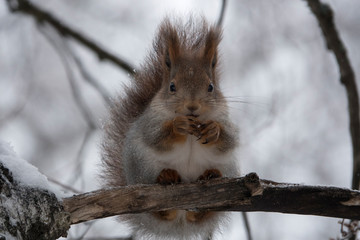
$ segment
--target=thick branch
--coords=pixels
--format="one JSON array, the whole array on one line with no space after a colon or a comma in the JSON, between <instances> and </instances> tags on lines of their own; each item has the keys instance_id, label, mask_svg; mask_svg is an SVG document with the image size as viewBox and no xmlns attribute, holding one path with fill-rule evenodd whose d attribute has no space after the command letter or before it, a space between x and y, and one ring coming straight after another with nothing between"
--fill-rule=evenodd
<instances>
[{"instance_id":1,"label":"thick branch","mask_svg":"<svg viewBox=\"0 0 360 240\"><path fill-rule=\"evenodd\" d=\"M51 239L56 239L62 236L66 236L70 226L69 221L69 214L64 211L63 207L59 202L55 195L46 190L34 187L30 187L17 182L14 178L11 171L3 165L0 160L0 239L6 239L5 235L12 239L18 239L31 240L36 239L40 240Z\"/></svg>"},{"instance_id":2,"label":"thick branch","mask_svg":"<svg viewBox=\"0 0 360 240\"><path fill-rule=\"evenodd\" d=\"M10 10L14 12L20 12L28 15L32 17L40 23L46 22L59 32L62 36L66 37L70 37L97 54L98 58L101 60L105 59L113 63L130 74L134 74L134 67L125 61L117 57L111 53L105 50L97 44L88 38L83 35L78 31L71 28L63 23L51 14L42 9L38 6L26 0L7 0Z\"/></svg>"},{"instance_id":3,"label":"thick branch","mask_svg":"<svg viewBox=\"0 0 360 240\"><path fill-rule=\"evenodd\" d=\"M243 178L227 179L215 179L207 182L173 185L169 186L153 185L138 185L100 190L67 198L63 202L65 210L71 213L71 223L74 224L94 219L123 214L147 212L174 209L188 209L226 211L261 211L324 216L340 218L360 219L360 192L358 191L334 187L297 185L293 184L282 184L258 179L257 175L253 173Z\"/></svg>"},{"instance_id":4,"label":"thick branch","mask_svg":"<svg viewBox=\"0 0 360 240\"><path fill-rule=\"evenodd\" d=\"M348 104L350 121L350 130L352 142L353 154L353 172L352 189L359 189L360 179L360 131L359 108L359 98L354 73L352 68L345 48L336 29L333 18L333 13L330 7L326 4L321 3L319 0L307 0L309 7L316 17L325 38L328 49L334 52L339 67L341 83L345 86L348 100Z\"/></svg>"}]
</instances>

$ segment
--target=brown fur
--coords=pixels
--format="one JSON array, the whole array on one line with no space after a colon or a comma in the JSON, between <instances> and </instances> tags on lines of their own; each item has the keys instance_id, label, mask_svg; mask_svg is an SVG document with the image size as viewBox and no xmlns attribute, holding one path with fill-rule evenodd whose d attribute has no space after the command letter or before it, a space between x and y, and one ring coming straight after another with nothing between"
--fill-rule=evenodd
<instances>
[{"instance_id":1,"label":"brown fur","mask_svg":"<svg viewBox=\"0 0 360 240\"><path fill-rule=\"evenodd\" d=\"M187 221L194 223L200 223L206 221L208 219L212 218L215 213L214 212L204 211L197 212L193 211L187 211L186 213L186 217Z\"/></svg>"},{"instance_id":2,"label":"brown fur","mask_svg":"<svg viewBox=\"0 0 360 240\"><path fill-rule=\"evenodd\" d=\"M162 129L162 133L159 137L159 141L155 144L157 149L161 151L163 151L170 150L174 144L178 143L182 143L186 141L187 136L187 132L190 131L189 126L187 123L188 119L184 116L181 116L171 121L167 121L163 124Z\"/></svg>"},{"instance_id":3,"label":"brown fur","mask_svg":"<svg viewBox=\"0 0 360 240\"><path fill-rule=\"evenodd\" d=\"M178 211L176 210L169 210L165 211L160 211L151 213L154 215L152 216L154 216L161 220L170 221L174 220L177 216Z\"/></svg>"}]
</instances>

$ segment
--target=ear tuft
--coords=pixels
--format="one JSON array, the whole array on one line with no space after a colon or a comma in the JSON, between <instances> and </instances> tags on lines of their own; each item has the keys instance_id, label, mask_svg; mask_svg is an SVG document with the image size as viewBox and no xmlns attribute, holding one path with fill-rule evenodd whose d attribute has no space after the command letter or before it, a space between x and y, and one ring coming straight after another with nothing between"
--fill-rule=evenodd
<instances>
[{"instance_id":1,"label":"ear tuft","mask_svg":"<svg viewBox=\"0 0 360 240\"><path fill-rule=\"evenodd\" d=\"M180 49L179 42L179 38L176 29L171 26L167 29L166 43L165 54L164 53L165 60L164 58L165 64L169 69L174 65L174 64L179 56L179 51L180 53L179 47Z\"/></svg>"},{"instance_id":2,"label":"ear tuft","mask_svg":"<svg viewBox=\"0 0 360 240\"><path fill-rule=\"evenodd\" d=\"M213 68L216 66L217 60L217 49L221 39L221 31L219 28L215 27L211 27L208 32L207 36L206 36L204 52L204 58L207 64L209 64L209 66Z\"/></svg>"}]
</instances>

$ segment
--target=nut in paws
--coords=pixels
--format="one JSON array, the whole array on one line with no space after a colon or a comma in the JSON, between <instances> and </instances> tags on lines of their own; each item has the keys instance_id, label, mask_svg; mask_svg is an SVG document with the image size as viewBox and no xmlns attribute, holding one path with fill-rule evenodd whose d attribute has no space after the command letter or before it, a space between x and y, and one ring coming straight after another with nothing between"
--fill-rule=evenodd
<instances>
[{"instance_id":1,"label":"nut in paws","mask_svg":"<svg viewBox=\"0 0 360 240\"><path fill-rule=\"evenodd\" d=\"M178 116L174 118L173 123L173 129L174 133L182 135L186 135L189 134L197 136L198 134L198 130L197 125L198 125L197 121L194 117L190 116Z\"/></svg>"},{"instance_id":2,"label":"nut in paws","mask_svg":"<svg viewBox=\"0 0 360 240\"><path fill-rule=\"evenodd\" d=\"M201 125L200 135L198 140L203 144L215 143L218 141L220 134L221 130L220 125L219 123L211 120L210 120L208 121L207 121Z\"/></svg>"}]
</instances>

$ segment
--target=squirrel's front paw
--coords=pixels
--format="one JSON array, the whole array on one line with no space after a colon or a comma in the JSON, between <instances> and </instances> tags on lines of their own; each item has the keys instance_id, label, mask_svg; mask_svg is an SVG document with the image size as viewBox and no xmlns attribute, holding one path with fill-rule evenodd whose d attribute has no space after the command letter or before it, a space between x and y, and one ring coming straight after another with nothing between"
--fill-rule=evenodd
<instances>
[{"instance_id":1,"label":"squirrel's front paw","mask_svg":"<svg viewBox=\"0 0 360 240\"><path fill-rule=\"evenodd\" d=\"M221 130L220 125L219 123L211 120L209 120L202 124L201 123L201 128L200 133L199 140L202 144L206 144L213 143L217 142L219 138Z\"/></svg>"},{"instance_id":2,"label":"squirrel's front paw","mask_svg":"<svg viewBox=\"0 0 360 240\"><path fill-rule=\"evenodd\" d=\"M174 118L173 123L173 130L175 134L185 135L190 134L194 134L197 129L196 122L195 118L190 116L178 116Z\"/></svg>"}]
</instances>

